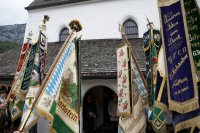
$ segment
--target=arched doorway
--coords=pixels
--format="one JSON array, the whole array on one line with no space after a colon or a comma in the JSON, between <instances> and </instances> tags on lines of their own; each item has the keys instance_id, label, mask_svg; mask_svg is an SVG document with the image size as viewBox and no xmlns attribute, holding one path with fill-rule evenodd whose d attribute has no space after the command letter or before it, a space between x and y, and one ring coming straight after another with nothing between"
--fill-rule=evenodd
<instances>
[{"instance_id":1,"label":"arched doorway","mask_svg":"<svg viewBox=\"0 0 200 133\"><path fill-rule=\"evenodd\" d=\"M83 113L86 109L86 105L87 106L86 102L89 94L90 95L91 95L93 100L95 103L97 110L97 115L94 123L95 128L95 132L100 133L111 133L111 124L110 117L108 112L108 108L109 102L112 98L113 94L116 94L113 90L105 86L100 85L98 86L93 87L87 91L83 99ZM87 119L84 113L83 114L83 128L85 132L85 125L87 121Z\"/></svg>"}]
</instances>

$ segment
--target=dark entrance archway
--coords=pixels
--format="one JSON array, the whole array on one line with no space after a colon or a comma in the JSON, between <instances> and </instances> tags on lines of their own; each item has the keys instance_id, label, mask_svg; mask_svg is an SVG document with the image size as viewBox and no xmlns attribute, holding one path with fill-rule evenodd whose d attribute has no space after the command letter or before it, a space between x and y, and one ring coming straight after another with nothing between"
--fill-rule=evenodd
<instances>
[{"instance_id":1,"label":"dark entrance archway","mask_svg":"<svg viewBox=\"0 0 200 133\"><path fill-rule=\"evenodd\" d=\"M91 95L93 100L95 103L97 109L97 113L96 118L94 123L95 127L95 133L111 133L111 124L110 117L108 112L108 108L109 102L112 98L113 94L115 94L115 92L109 88L105 86L96 86L92 88L85 94L85 95L83 99L83 128L85 132L85 127L87 120L86 114L84 114L84 113L86 109L87 104L86 103L88 96Z\"/></svg>"}]
</instances>

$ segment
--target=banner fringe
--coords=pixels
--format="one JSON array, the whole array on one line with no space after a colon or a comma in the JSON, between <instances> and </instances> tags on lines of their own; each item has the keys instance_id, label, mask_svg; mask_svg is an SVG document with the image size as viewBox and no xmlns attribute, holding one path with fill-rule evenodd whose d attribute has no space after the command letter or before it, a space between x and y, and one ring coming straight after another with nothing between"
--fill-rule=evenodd
<instances>
[{"instance_id":1,"label":"banner fringe","mask_svg":"<svg viewBox=\"0 0 200 133\"><path fill-rule=\"evenodd\" d=\"M178 1L180 0L158 0L158 7L169 6Z\"/></svg>"},{"instance_id":2,"label":"banner fringe","mask_svg":"<svg viewBox=\"0 0 200 133\"><path fill-rule=\"evenodd\" d=\"M161 109L165 112L168 112L169 110L168 106L163 103L158 101L154 101L154 103L156 107Z\"/></svg>"},{"instance_id":3,"label":"banner fringe","mask_svg":"<svg viewBox=\"0 0 200 133\"><path fill-rule=\"evenodd\" d=\"M200 109L199 108L198 98L195 98L193 99L189 101L188 100L186 104L177 103L170 100L169 103L169 110L172 110L182 114L190 112L194 110Z\"/></svg>"},{"instance_id":4,"label":"banner fringe","mask_svg":"<svg viewBox=\"0 0 200 133\"><path fill-rule=\"evenodd\" d=\"M175 133L176 133L181 130L184 129L192 127L196 127L200 128L200 116L196 117L192 119L190 119L186 121L184 121L180 123L175 126Z\"/></svg>"}]
</instances>

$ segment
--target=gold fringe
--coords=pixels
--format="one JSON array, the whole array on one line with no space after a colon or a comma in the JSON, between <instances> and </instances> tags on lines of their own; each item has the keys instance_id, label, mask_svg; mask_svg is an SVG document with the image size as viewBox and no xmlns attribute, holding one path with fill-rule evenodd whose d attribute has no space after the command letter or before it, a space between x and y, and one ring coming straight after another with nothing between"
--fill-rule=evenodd
<instances>
[{"instance_id":1,"label":"gold fringe","mask_svg":"<svg viewBox=\"0 0 200 133\"><path fill-rule=\"evenodd\" d=\"M168 106L164 104L163 103L158 101L154 101L154 103L156 107L161 109L165 112L168 112L169 110Z\"/></svg>"},{"instance_id":2,"label":"gold fringe","mask_svg":"<svg viewBox=\"0 0 200 133\"><path fill-rule=\"evenodd\" d=\"M184 129L192 127L196 127L200 128L200 116L196 117L192 119L190 119L186 121L184 121L180 123L175 126L175 133L176 133L181 130Z\"/></svg>"},{"instance_id":3,"label":"gold fringe","mask_svg":"<svg viewBox=\"0 0 200 133\"><path fill-rule=\"evenodd\" d=\"M150 47L152 42L150 41L149 40L148 45L147 47L143 47L145 53L148 49L149 50Z\"/></svg>"},{"instance_id":4,"label":"gold fringe","mask_svg":"<svg viewBox=\"0 0 200 133\"><path fill-rule=\"evenodd\" d=\"M125 113L119 112L117 112L117 116L123 117L127 117L131 116L131 112L125 112L127 113L123 112Z\"/></svg>"},{"instance_id":5,"label":"gold fringe","mask_svg":"<svg viewBox=\"0 0 200 133\"><path fill-rule=\"evenodd\" d=\"M144 133L144 132L146 129L146 123L145 123L138 133ZM121 129L123 133L126 133L123 128L120 124L120 122L118 125Z\"/></svg>"},{"instance_id":6,"label":"gold fringe","mask_svg":"<svg viewBox=\"0 0 200 133\"><path fill-rule=\"evenodd\" d=\"M168 93L169 109L175 111L176 111L180 113L186 113L199 108L198 99L198 92L197 81L194 80L196 79L195 74L194 63L192 59L192 53L188 52L190 60L193 82L192 80L194 87L194 98L191 99L185 102L176 102L172 100L171 99L170 92L170 88L169 81L167 81L167 89ZM166 6L170 6L170 5L175 3L179 1L180 0L158 0L159 13L160 21L161 26L162 28L163 27L162 20L161 11L160 7ZM181 7L183 15L184 28L186 36L187 45L188 51L191 51L189 38L187 26L186 21L185 14L183 10L184 10L184 6L183 1L180 1L181 5ZM164 40L163 29L161 28L162 41L162 42L166 42ZM168 72L167 68L166 70L167 75L167 79L169 79ZM166 53L165 48L164 49L164 53ZM165 55L165 61L167 57Z\"/></svg>"},{"instance_id":7,"label":"gold fringe","mask_svg":"<svg viewBox=\"0 0 200 133\"><path fill-rule=\"evenodd\" d=\"M194 110L199 109L199 107L198 98L194 98L189 101L187 101L187 103L183 104L185 103L181 103L175 102L171 100L169 100L169 110L172 110L182 114L185 113L190 112Z\"/></svg>"},{"instance_id":8,"label":"gold fringe","mask_svg":"<svg viewBox=\"0 0 200 133\"><path fill-rule=\"evenodd\" d=\"M158 3L158 7L169 6L172 4L173 4L179 1L180 0L158 0L157 3Z\"/></svg>"}]
</instances>

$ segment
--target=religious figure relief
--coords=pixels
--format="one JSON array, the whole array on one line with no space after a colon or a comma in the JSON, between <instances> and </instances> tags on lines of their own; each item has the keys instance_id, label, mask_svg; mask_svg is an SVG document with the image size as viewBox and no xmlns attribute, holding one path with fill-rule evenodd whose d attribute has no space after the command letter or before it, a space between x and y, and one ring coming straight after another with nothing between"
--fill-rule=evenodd
<instances>
[{"instance_id":1,"label":"religious figure relief","mask_svg":"<svg viewBox=\"0 0 200 133\"><path fill-rule=\"evenodd\" d=\"M77 102L78 101L77 97L78 99L77 94L78 96L77 91L77 84L75 80L74 82L74 78L75 74L72 69L68 68L64 73L63 77L62 77L61 92L60 90L61 94L66 101L71 107L76 108L77 108Z\"/></svg>"}]
</instances>

